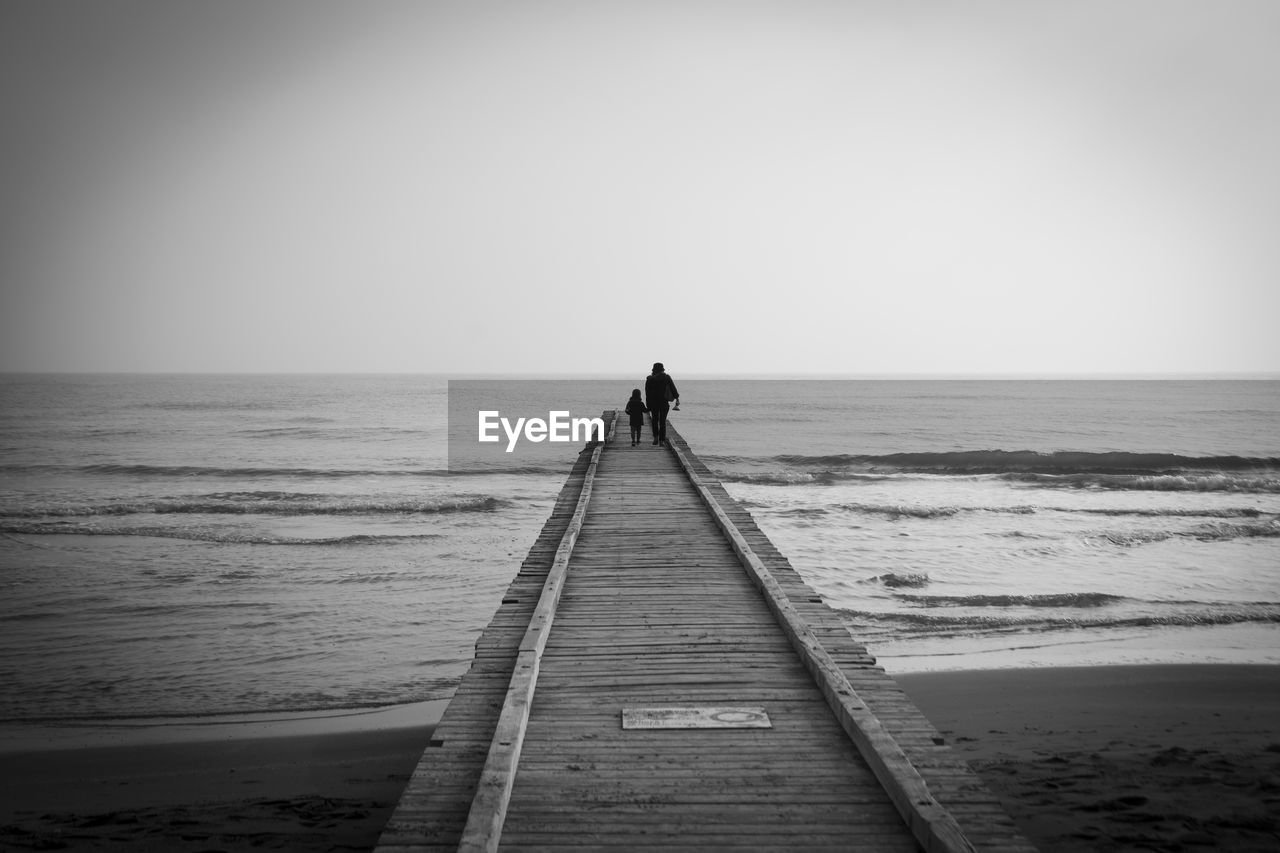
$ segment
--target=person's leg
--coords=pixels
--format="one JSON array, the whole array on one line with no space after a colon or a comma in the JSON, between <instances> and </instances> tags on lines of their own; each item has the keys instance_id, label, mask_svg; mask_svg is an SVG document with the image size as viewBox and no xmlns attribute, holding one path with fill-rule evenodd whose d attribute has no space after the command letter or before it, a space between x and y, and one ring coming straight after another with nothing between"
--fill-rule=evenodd
<instances>
[{"instance_id":1,"label":"person's leg","mask_svg":"<svg viewBox=\"0 0 1280 853\"><path fill-rule=\"evenodd\" d=\"M655 445L659 444L665 440L665 432L666 420L668 412L668 406L664 404L657 404L652 407L651 412L653 419L654 441Z\"/></svg>"}]
</instances>

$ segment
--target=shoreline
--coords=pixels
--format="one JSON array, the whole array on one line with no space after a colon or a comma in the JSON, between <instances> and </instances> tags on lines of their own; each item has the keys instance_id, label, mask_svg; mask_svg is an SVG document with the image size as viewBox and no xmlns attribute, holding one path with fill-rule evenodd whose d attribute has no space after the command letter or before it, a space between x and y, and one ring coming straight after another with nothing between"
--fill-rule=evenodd
<instances>
[{"instance_id":1,"label":"shoreline","mask_svg":"<svg viewBox=\"0 0 1280 853\"><path fill-rule=\"evenodd\" d=\"M1022 830L1044 853L1134 849L1269 850L1280 844L1280 666L1225 664L1140 665L922 672L894 676L962 758L969 762L1004 803ZM370 850L429 740L445 701L365 711L47 726L45 736L16 749L11 726L0 730L6 773L0 783L0 848L35 849L60 844L67 850Z\"/></svg>"},{"instance_id":2,"label":"shoreline","mask_svg":"<svg viewBox=\"0 0 1280 853\"><path fill-rule=\"evenodd\" d=\"M145 745L331 735L436 726L450 700L443 699L370 708L226 714L205 716L140 718L108 718L100 720L39 721L0 724L0 754L108 747L133 747Z\"/></svg>"}]
</instances>

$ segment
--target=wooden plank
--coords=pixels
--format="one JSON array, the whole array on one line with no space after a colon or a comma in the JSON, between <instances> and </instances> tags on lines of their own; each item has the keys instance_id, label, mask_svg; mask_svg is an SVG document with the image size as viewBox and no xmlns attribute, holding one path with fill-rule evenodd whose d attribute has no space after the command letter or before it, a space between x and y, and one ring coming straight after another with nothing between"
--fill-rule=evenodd
<instances>
[{"instance_id":1,"label":"wooden plank","mask_svg":"<svg viewBox=\"0 0 1280 853\"><path fill-rule=\"evenodd\" d=\"M582 527L591 497L594 476L606 441L612 438L618 418L610 418L610 435L603 441L596 442L582 482L576 507L557 549L537 603L524 634L488 756L481 774L476 794L458 846L459 853L497 853L526 730L543 652L553 624L573 549Z\"/></svg>"}]
</instances>

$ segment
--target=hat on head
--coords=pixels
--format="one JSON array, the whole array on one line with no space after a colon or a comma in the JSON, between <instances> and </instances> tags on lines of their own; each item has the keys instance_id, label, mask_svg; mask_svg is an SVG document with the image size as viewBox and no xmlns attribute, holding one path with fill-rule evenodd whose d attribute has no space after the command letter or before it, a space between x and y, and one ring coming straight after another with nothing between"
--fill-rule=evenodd
<instances>
[{"instance_id":1,"label":"hat on head","mask_svg":"<svg viewBox=\"0 0 1280 853\"><path fill-rule=\"evenodd\" d=\"M655 362L653 366L653 372L660 372L664 371L663 363L659 362Z\"/></svg>"}]
</instances>

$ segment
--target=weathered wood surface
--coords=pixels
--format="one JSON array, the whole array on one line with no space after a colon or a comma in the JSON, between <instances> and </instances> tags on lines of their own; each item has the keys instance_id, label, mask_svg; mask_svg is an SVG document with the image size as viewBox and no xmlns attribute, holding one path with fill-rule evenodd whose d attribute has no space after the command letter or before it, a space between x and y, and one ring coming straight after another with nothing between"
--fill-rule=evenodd
<instances>
[{"instance_id":1,"label":"weathered wood surface","mask_svg":"<svg viewBox=\"0 0 1280 853\"><path fill-rule=\"evenodd\" d=\"M708 488L703 476L693 467L691 455L678 444L673 447L676 458L757 589L761 592L784 634L814 679L835 716L872 770L921 847L932 853L970 853L974 848L953 816L933 795L928 784L868 707L783 589Z\"/></svg>"},{"instance_id":2,"label":"weathered wood surface","mask_svg":"<svg viewBox=\"0 0 1280 853\"><path fill-rule=\"evenodd\" d=\"M900 808L848 733L730 542L672 450L647 444L632 448L624 437L606 446L596 467L590 501L567 569L552 630L546 638L499 838L503 850L920 850ZM585 452L571 474L547 524L477 647L477 655L380 840L380 851L458 850L521 644L558 546L574 510L591 455ZM671 428L669 436L695 476L771 580L771 586L856 695L858 703L928 793L929 808L945 810L947 824L980 851L1031 851L996 800L869 655ZM625 708L744 705L765 708L773 728L705 729L622 729ZM945 850L952 840L923 834L926 850Z\"/></svg>"},{"instance_id":3,"label":"weathered wood surface","mask_svg":"<svg viewBox=\"0 0 1280 853\"><path fill-rule=\"evenodd\" d=\"M550 635L567 578L568 567L590 503L595 475L604 445L600 441L592 447L574 511L563 533L517 653L512 676L458 849L462 853L490 853L497 850L518 768L531 707L540 673L542 655ZM616 428L615 417L610 425L610 438Z\"/></svg>"}]
</instances>

